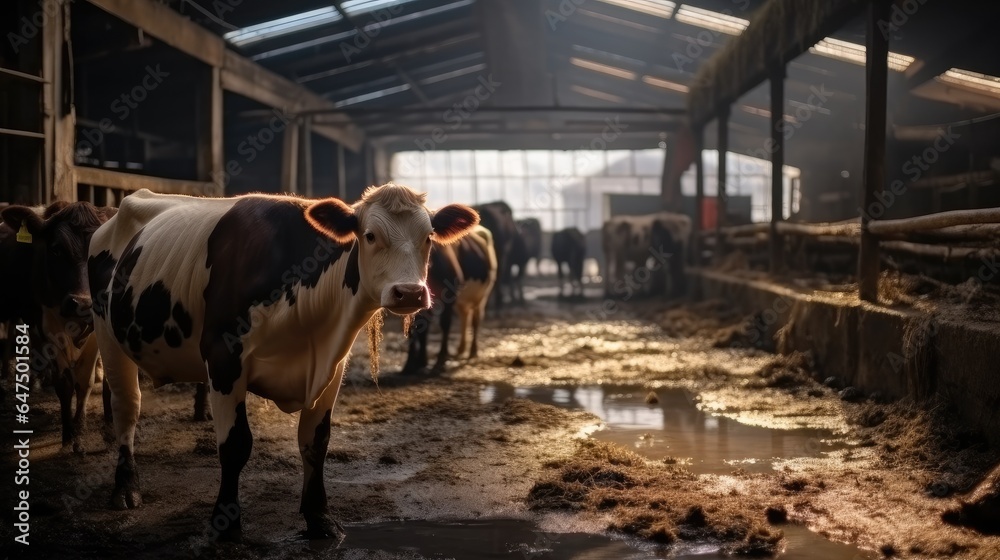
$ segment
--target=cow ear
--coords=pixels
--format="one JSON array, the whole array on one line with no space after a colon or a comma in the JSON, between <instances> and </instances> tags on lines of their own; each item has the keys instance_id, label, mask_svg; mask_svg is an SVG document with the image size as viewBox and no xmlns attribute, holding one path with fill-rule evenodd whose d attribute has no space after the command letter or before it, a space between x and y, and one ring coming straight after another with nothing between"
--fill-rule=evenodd
<instances>
[{"instance_id":1,"label":"cow ear","mask_svg":"<svg viewBox=\"0 0 1000 560\"><path fill-rule=\"evenodd\" d=\"M443 244L450 244L459 240L472 230L480 221L479 213L467 206L458 204L452 204L435 211L431 221L434 234L434 241Z\"/></svg>"},{"instance_id":2,"label":"cow ear","mask_svg":"<svg viewBox=\"0 0 1000 560\"><path fill-rule=\"evenodd\" d=\"M11 206L4 209L1 213L3 220L9 227L15 231L19 231L23 223L28 230L33 235L40 233L43 227L43 221L33 209L25 206Z\"/></svg>"},{"instance_id":3,"label":"cow ear","mask_svg":"<svg viewBox=\"0 0 1000 560\"><path fill-rule=\"evenodd\" d=\"M356 236L358 228L358 219L353 209L341 200L334 198L327 198L314 203L306 209L305 214L307 220L313 228L330 237L339 243L345 244L353 240Z\"/></svg>"}]
</instances>

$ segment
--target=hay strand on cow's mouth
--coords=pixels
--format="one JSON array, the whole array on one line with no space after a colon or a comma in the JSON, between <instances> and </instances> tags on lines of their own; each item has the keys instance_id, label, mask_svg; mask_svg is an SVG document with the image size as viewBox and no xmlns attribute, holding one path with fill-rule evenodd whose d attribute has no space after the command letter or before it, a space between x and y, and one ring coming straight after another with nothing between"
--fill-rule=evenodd
<instances>
[{"instance_id":1,"label":"hay strand on cow's mouth","mask_svg":"<svg viewBox=\"0 0 1000 560\"><path fill-rule=\"evenodd\" d=\"M380 370L379 363L379 356L380 346L383 335L384 309L378 309L368 322L366 326L367 330L369 350L370 372L373 380L380 395L381 391L378 382L378 375Z\"/></svg>"},{"instance_id":2,"label":"hay strand on cow's mouth","mask_svg":"<svg viewBox=\"0 0 1000 560\"><path fill-rule=\"evenodd\" d=\"M402 324L403 334L404 338L409 338L411 325L412 327L413 320L416 314L410 314L402 316Z\"/></svg>"}]
</instances>

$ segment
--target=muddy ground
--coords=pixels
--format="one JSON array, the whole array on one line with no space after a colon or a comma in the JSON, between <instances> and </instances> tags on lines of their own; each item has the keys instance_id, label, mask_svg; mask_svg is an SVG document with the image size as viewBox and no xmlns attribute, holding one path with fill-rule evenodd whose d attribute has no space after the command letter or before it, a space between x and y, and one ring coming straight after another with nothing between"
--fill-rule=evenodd
<instances>
[{"instance_id":1,"label":"muddy ground","mask_svg":"<svg viewBox=\"0 0 1000 560\"><path fill-rule=\"evenodd\" d=\"M116 458L100 416L100 398L92 398L85 456L60 447L57 401L49 390L31 395L31 548L10 548L13 503L6 491L2 540L11 557L62 558L283 558L287 557L408 558L443 557L422 548L395 552L350 538L380 523L415 524L451 520L523 520L550 533L600 533L624 539L637 549L666 558L686 544L712 544L723 555L779 555L789 544L790 523L857 547L841 559L890 557L995 559L1000 556L1000 539L942 523L941 516L999 460L977 438L949 424L947 407L925 410L909 404L843 400L839 387L828 387L812 379L809 355L777 356L741 346L742 320L723 302L678 305L644 300L605 306L599 298L565 304L543 291L523 307L494 312L485 323L478 359L453 361L444 376L403 377L397 373L406 356L399 320L387 319L378 389L368 376L366 343L360 339L334 414L326 478L332 512L347 526L348 538L341 544L303 540L299 533L305 526L298 512L302 472L295 436L297 415L284 414L266 400L251 396L247 406L255 445L241 482L245 543L215 544L207 524L220 476L211 424L191 421L192 387L144 388L136 455L145 503L140 509L125 512L108 509ZM763 472L734 466L730 473L695 473L687 466L692 456L649 460L633 448L587 437L602 425L594 415L516 397L515 387L629 385L650 393L681 389L704 411L751 425L781 430L814 430L843 442L836 449L806 448ZM505 558L611 557L599 554L560 556L513 538ZM3 435L5 469L13 470L9 428ZM0 415L4 426L12 426L9 399Z\"/></svg>"}]
</instances>

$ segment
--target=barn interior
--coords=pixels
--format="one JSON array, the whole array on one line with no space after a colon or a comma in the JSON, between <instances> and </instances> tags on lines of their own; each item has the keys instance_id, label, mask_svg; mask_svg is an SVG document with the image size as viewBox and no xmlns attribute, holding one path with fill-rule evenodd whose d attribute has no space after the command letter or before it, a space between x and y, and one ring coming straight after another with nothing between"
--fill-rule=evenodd
<instances>
[{"instance_id":1,"label":"barn interior","mask_svg":"<svg viewBox=\"0 0 1000 560\"><path fill-rule=\"evenodd\" d=\"M114 207L136 190L214 198L266 193L357 201L368 186L394 182L428 193L428 207L506 201L515 219L539 224L537 251L518 267L524 298L502 277L485 317L479 358L450 358L445 372L402 375L409 343L398 318L386 318L377 385L369 374L369 339L359 336L334 416L326 479L331 511L345 523L346 539L321 542L298 534L299 464L294 419L261 397L251 401L254 454L244 472L244 543L219 543L208 520L219 476L212 422L191 422L189 387L145 384L137 455L147 499L142 508L121 512L109 508L117 449L97 397L84 406L90 418L82 453L60 445L59 401L41 374L32 392L32 547L11 548L25 557L278 557L395 558L719 558L761 556L789 559L996 558L1000 553L1000 395L991 351L1000 340L997 246L1000 230L1000 36L992 34L1000 4L927 0L14 0L2 7L0 54L0 207L82 201ZM689 219L688 231L613 274L606 224L659 212ZM553 234L571 229L583 234L586 256L580 297L563 297L563 270L551 251ZM17 385L5 377L3 422L16 428ZM19 521L16 493L4 513L7 528ZM664 256L683 273L659 275ZM8 346L16 339L14 321L3 328Z\"/></svg>"}]
</instances>

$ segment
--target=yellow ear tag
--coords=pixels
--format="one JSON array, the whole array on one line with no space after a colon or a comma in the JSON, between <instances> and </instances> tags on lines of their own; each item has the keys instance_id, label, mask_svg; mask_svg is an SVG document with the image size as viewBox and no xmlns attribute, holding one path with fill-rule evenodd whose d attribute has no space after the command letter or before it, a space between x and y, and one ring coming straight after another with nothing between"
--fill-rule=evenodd
<instances>
[{"instance_id":1,"label":"yellow ear tag","mask_svg":"<svg viewBox=\"0 0 1000 560\"><path fill-rule=\"evenodd\" d=\"M22 222L20 230L16 233L16 241L20 243L32 243L32 235L28 231L24 223Z\"/></svg>"}]
</instances>

